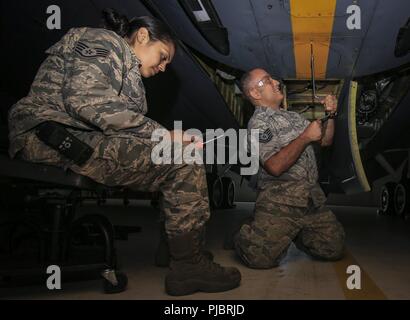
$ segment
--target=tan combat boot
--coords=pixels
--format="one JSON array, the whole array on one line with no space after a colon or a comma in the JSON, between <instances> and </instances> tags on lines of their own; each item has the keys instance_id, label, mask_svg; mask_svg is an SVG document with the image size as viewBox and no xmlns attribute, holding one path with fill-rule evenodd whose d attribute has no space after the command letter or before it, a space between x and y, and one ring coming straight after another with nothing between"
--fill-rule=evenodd
<instances>
[{"instance_id":1,"label":"tan combat boot","mask_svg":"<svg viewBox=\"0 0 410 320\"><path fill-rule=\"evenodd\" d=\"M165 223L161 221L160 228L160 240L155 256L155 265L158 267L169 267L170 261L170 257L168 239L165 229ZM205 228L203 228L200 237L201 248L201 252L208 260L213 260L213 255L211 252L204 249L205 243Z\"/></svg>"},{"instance_id":2,"label":"tan combat boot","mask_svg":"<svg viewBox=\"0 0 410 320\"><path fill-rule=\"evenodd\" d=\"M241 274L236 268L230 267L223 267L206 258L200 251L200 235L201 231L194 231L171 238L168 242L171 256L170 271L166 277L165 284L166 292L171 295L178 296L191 294L199 291L206 292L220 292L230 290L239 286L241 279Z\"/></svg>"}]
</instances>

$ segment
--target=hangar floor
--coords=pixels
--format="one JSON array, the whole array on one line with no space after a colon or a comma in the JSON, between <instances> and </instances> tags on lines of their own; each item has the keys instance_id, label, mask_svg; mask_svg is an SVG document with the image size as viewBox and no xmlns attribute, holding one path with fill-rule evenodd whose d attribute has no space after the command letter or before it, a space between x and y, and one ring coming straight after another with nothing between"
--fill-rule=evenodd
<instances>
[{"instance_id":1,"label":"hangar floor","mask_svg":"<svg viewBox=\"0 0 410 320\"><path fill-rule=\"evenodd\" d=\"M129 280L128 289L120 294L108 295L102 293L100 280L63 283L62 290L48 291L45 285L0 289L0 298L13 299L79 299L83 300L98 299L235 299L410 299L410 221L402 219L377 215L376 208L370 207L356 207L330 206L346 229L347 239L346 245L347 249L345 258L338 262L321 262L313 260L292 246L285 260L279 267L269 270L254 270L243 266L232 251L224 250L223 245L226 232L236 222L253 213L253 202L238 202L235 209L214 211L208 229L208 247L213 251L216 261L226 265L238 266L242 274L242 283L240 287L231 291L214 294L198 293L189 296L174 298L164 294L164 280L167 270L153 265L155 251L158 241L158 212L150 206L148 201L137 201L125 208L112 203L96 208L91 204L82 208L82 212L95 211L104 212L115 224L141 225L143 232L131 235L129 240L117 242L118 255L122 270L127 273ZM361 268L362 290L348 290L346 284L348 276L346 270L349 265L357 265Z\"/></svg>"}]
</instances>

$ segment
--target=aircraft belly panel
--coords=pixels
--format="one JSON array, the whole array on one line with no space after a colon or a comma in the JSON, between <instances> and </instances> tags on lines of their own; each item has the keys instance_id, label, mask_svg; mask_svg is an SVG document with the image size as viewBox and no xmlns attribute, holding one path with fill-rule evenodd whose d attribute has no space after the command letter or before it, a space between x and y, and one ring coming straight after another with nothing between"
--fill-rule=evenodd
<instances>
[{"instance_id":1,"label":"aircraft belly panel","mask_svg":"<svg viewBox=\"0 0 410 320\"><path fill-rule=\"evenodd\" d=\"M355 77L381 72L388 69L392 69L399 66L410 62L410 53L400 58L395 57L394 53L397 37L399 30L406 22L410 17L410 2L401 0L390 0L388 1L379 1L370 27L367 33L354 73Z\"/></svg>"},{"instance_id":2,"label":"aircraft belly panel","mask_svg":"<svg viewBox=\"0 0 410 320\"><path fill-rule=\"evenodd\" d=\"M293 53L293 40L291 35L283 36L276 36L274 35L265 37L263 41L266 49L268 53L269 60L271 63L271 69L269 71L275 76L281 78L294 78L295 74L295 61Z\"/></svg>"},{"instance_id":3,"label":"aircraft belly panel","mask_svg":"<svg viewBox=\"0 0 410 320\"><path fill-rule=\"evenodd\" d=\"M357 62L361 48L362 48L367 31L371 25L373 15L377 5L377 1L356 1L360 9L360 29L350 29L348 22L352 15L351 13L347 13L347 9L353 4L351 0L337 0L336 9L332 34L332 39L330 45L332 50L329 52L327 74L325 75L329 78L340 78L351 77Z\"/></svg>"},{"instance_id":4,"label":"aircraft belly panel","mask_svg":"<svg viewBox=\"0 0 410 320\"><path fill-rule=\"evenodd\" d=\"M218 1L213 2L214 6L217 11L222 23L228 30L231 53L225 56L217 52L203 37L188 17L177 1L161 0L154 0L164 16L176 32L179 38L191 47L212 59L235 68L245 70L259 66L267 68L268 64L262 43L259 38L258 27L249 1L238 1L234 0Z\"/></svg>"},{"instance_id":5,"label":"aircraft belly panel","mask_svg":"<svg viewBox=\"0 0 410 320\"><path fill-rule=\"evenodd\" d=\"M309 57L310 41L314 43L316 78L329 78L336 79L355 77L374 73L401 65L410 61L410 54L398 59L394 55L397 34L409 17L410 2L401 0L383 1L377 0L373 1L329 0L309 1L301 0L261 1L236 0L212 1L222 23L228 29L231 52L227 57L218 53L201 35L177 1L161 0L154 0L166 18L176 31L179 37L187 44L210 58L227 65L244 71L259 66L274 74L284 77L306 79L310 78ZM356 29L347 23L353 14L347 9L353 5L360 8L360 26Z\"/></svg>"},{"instance_id":6,"label":"aircraft belly panel","mask_svg":"<svg viewBox=\"0 0 410 320\"><path fill-rule=\"evenodd\" d=\"M301 79L310 78L311 74L310 65L310 52L311 50L310 43L314 44L314 53L317 63L314 72L317 79L325 79L327 63L329 52L329 46L333 25L336 0L302 1L304 0L290 0L290 9L294 46L294 52L296 68L296 78Z\"/></svg>"},{"instance_id":7,"label":"aircraft belly panel","mask_svg":"<svg viewBox=\"0 0 410 320\"><path fill-rule=\"evenodd\" d=\"M334 37L333 36L331 43L331 48L329 51L329 55L328 64L326 72L326 77L332 79L338 79L343 78L347 76L351 76L353 72L356 61L358 57L358 52L361 45L363 39L358 37L347 38L343 36Z\"/></svg>"}]
</instances>

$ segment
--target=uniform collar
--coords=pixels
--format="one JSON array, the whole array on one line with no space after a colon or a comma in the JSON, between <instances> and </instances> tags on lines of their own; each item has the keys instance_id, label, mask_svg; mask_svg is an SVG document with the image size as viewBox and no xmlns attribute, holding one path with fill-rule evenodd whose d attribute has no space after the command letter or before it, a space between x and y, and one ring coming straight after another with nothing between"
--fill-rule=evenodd
<instances>
[{"instance_id":1,"label":"uniform collar","mask_svg":"<svg viewBox=\"0 0 410 320\"><path fill-rule=\"evenodd\" d=\"M128 70L130 70L136 67L138 68L138 73L139 71L139 66L141 63L139 59L137 57L128 43L124 38L120 37L121 38L120 42L121 41L125 49L125 56L124 56L126 67L127 65Z\"/></svg>"},{"instance_id":2,"label":"uniform collar","mask_svg":"<svg viewBox=\"0 0 410 320\"><path fill-rule=\"evenodd\" d=\"M285 110L281 108L279 109L274 109L270 107L262 106L255 106L255 111L262 112L266 112L268 114L274 114L274 113L283 111Z\"/></svg>"}]
</instances>

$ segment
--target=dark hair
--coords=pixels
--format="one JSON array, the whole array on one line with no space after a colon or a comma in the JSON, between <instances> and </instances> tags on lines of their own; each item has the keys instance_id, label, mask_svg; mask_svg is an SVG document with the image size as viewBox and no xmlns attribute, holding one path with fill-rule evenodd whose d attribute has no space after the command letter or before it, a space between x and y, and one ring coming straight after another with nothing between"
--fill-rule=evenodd
<instances>
[{"instance_id":1,"label":"dark hair","mask_svg":"<svg viewBox=\"0 0 410 320\"><path fill-rule=\"evenodd\" d=\"M249 100L251 100L251 98L249 95L250 85L252 78L252 72L254 69L251 70L243 74L240 80L240 85L243 95Z\"/></svg>"},{"instance_id":2,"label":"dark hair","mask_svg":"<svg viewBox=\"0 0 410 320\"><path fill-rule=\"evenodd\" d=\"M135 17L130 20L124 15L119 14L117 11L111 8L103 9L102 16L103 14L103 27L106 29L111 30L115 32L122 37L128 36L127 37L131 38L135 31L139 30L140 28L144 27L148 30L151 41L158 41L169 42L175 44L176 42L175 37L171 33L164 23L155 18L148 16Z\"/></svg>"}]
</instances>

